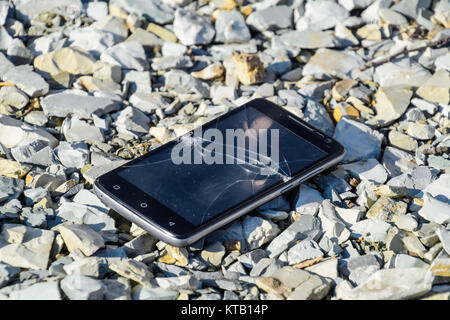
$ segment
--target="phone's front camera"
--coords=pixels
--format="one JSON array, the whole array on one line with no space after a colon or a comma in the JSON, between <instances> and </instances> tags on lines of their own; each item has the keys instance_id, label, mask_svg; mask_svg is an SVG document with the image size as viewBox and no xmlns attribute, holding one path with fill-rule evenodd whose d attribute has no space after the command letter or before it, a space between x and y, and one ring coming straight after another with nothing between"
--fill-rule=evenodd
<instances>
[{"instance_id":1,"label":"phone's front camera","mask_svg":"<svg viewBox=\"0 0 450 320\"><path fill-rule=\"evenodd\" d=\"M330 143L333 141L329 138L326 138L325 141L325 143Z\"/></svg>"}]
</instances>

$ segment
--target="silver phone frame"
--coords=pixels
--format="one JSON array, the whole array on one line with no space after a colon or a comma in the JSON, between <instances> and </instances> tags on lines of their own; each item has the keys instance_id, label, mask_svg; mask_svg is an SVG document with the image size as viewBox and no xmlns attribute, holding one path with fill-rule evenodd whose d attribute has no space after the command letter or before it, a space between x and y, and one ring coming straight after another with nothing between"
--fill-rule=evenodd
<instances>
[{"instance_id":1,"label":"silver phone frame","mask_svg":"<svg viewBox=\"0 0 450 320\"><path fill-rule=\"evenodd\" d=\"M203 237L233 221L254 209L271 200L281 195L285 192L338 163L345 157L345 150L340 156L306 173L302 176L295 178L286 185L282 185L271 193L240 209L219 221L196 233L186 238L180 238L176 237L168 231L151 222L149 219L137 214L111 197L108 193L103 191L95 181L94 186L94 192L105 204L125 218L134 223L146 231L151 235L170 245L177 247L184 247L197 241Z\"/></svg>"}]
</instances>

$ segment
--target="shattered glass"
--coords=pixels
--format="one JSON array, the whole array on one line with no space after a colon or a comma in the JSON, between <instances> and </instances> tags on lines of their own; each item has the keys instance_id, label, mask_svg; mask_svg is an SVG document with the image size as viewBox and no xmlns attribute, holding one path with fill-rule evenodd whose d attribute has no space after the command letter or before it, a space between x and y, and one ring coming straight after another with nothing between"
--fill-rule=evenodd
<instances>
[{"instance_id":1,"label":"shattered glass","mask_svg":"<svg viewBox=\"0 0 450 320\"><path fill-rule=\"evenodd\" d=\"M117 174L196 226L201 224L262 192L270 187L288 180L303 169L326 156L326 152L318 148L251 106L220 120L215 120L195 129L193 133L180 137L175 145L167 145L139 162L124 166Z\"/></svg>"}]
</instances>

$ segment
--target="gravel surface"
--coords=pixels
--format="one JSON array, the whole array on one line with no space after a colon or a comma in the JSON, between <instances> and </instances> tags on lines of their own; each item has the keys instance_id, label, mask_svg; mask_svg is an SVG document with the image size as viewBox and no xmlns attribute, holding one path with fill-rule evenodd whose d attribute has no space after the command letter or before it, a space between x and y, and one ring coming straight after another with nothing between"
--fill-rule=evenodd
<instances>
[{"instance_id":1,"label":"gravel surface","mask_svg":"<svg viewBox=\"0 0 450 320\"><path fill-rule=\"evenodd\" d=\"M450 52L450 1L386 0L128 0L96 1L64 0L0 0L0 299L438 299L450 299ZM346 147L347 155L337 166L188 247L176 248L157 240L106 207L92 192L92 183L100 175L252 99L265 97L333 136Z\"/></svg>"}]
</instances>

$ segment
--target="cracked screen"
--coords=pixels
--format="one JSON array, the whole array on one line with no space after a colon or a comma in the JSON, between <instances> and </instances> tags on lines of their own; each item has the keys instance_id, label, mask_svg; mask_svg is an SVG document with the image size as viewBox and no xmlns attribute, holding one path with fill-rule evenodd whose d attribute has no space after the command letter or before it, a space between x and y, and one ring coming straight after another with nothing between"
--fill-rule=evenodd
<instances>
[{"instance_id":1,"label":"cracked screen","mask_svg":"<svg viewBox=\"0 0 450 320\"><path fill-rule=\"evenodd\" d=\"M181 137L173 147L164 147L141 161L125 167L117 173L123 178L196 226L205 222L274 185L287 180L311 164L324 158L327 153L289 130L271 118L252 107L247 107L240 111L220 120L215 120L195 129L193 134Z\"/></svg>"}]
</instances>

